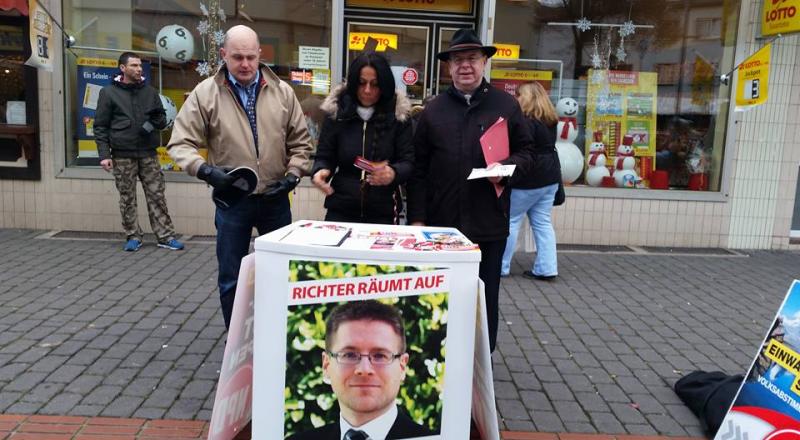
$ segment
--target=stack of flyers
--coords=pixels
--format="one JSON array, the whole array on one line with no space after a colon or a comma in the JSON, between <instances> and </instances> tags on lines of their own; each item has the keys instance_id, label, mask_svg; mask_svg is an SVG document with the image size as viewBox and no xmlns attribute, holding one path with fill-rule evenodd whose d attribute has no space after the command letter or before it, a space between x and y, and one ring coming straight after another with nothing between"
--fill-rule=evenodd
<instances>
[{"instance_id":1,"label":"stack of flyers","mask_svg":"<svg viewBox=\"0 0 800 440\"><path fill-rule=\"evenodd\" d=\"M358 168L367 172L372 173L379 169L384 167L383 164L367 160L361 156L356 156L354 161L354 165Z\"/></svg>"}]
</instances>

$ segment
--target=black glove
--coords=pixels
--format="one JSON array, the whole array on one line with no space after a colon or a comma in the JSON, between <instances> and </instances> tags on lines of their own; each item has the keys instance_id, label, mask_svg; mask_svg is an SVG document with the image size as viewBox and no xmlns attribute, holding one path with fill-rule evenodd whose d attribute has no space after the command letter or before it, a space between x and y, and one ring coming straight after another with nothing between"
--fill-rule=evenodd
<instances>
[{"instance_id":1,"label":"black glove","mask_svg":"<svg viewBox=\"0 0 800 440\"><path fill-rule=\"evenodd\" d=\"M212 166L204 163L199 168L197 174L198 178L206 182L213 187L219 189L224 189L232 185L236 180L236 178L227 174L227 170L224 168Z\"/></svg>"},{"instance_id":2,"label":"black glove","mask_svg":"<svg viewBox=\"0 0 800 440\"><path fill-rule=\"evenodd\" d=\"M270 186L265 193L265 196L271 196L275 195L288 193L294 189L298 184L301 179L292 173L287 173L283 178Z\"/></svg>"}]
</instances>

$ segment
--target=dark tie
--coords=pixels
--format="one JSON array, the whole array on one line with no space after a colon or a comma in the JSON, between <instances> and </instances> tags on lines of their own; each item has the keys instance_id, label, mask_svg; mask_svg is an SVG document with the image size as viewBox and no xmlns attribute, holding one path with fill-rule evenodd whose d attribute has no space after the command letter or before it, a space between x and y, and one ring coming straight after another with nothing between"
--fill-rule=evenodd
<instances>
[{"instance_id":1,"label":"dark tie","mask_svg":"<svg viewBox=\"0 0 800 440\"><path fill-rule=\"evenodd\" d=\"M352 429L350 429L345 433L344 438L344 440L367 440L370 438L369 437L364 431Z\"/></svg>"},{"instance_id":2,"label":"dark tie","mask_svg":"<svg viewBox=\"0 0 800 440\"><path fill-rule=\"evenodd\" d=\"M256 90L258 86L257 84L254 86L249 86L247 90L247 101L245 107L246 112L253 135L257 151L258 147L258 136L256 122L255 102L256 100Z\"/></svg>"}]
</instances>

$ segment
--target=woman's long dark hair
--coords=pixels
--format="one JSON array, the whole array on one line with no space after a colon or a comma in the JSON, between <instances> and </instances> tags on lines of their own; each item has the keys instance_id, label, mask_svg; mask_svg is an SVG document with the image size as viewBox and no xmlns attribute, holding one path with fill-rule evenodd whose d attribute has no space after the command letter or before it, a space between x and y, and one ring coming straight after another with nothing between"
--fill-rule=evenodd
<instances>
[{"instance_id":1,"label":"woman's long dark hair","mask_svg":"<svg viewBox=\"0 0 800 440\"><path fill-rule=\"evenodd\" d=\"M360 81L360 73L363 67L370 66L374 68L376 72L378 84L380 91L380 97L376 105L376 110L382 112L391 109L393 112L393 102L395 95L395 81L389 64L385 57L375 52L368 52L360 55L353 60L349 67L347 78L347 85L346 92L355 104L359 104L357 94Z\"/></svg>"}]
</instances>

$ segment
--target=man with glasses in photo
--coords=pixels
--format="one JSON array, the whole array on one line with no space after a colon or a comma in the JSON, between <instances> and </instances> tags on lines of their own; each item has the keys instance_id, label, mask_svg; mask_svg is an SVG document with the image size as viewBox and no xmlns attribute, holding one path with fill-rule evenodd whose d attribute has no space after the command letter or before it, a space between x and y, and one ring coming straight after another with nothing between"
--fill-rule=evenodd
<instances>
[{"instance_id":1,"label":"man with glasses in photo","mask_svg":"<svg viewBox=\"0 0 800 440\"><path fill-rule=\"evenodd\" d=\"M461 29L455 33L448 49L437 54L438 60L445 61L454 85L429 102L419 117L413 143L415 147L415 172L408 184L408 220L411 225L455 227L480 247L481 255L479 277L484 282L491 352L496 346L499 315L499 292L501 264L509 229L510 190L505 190L498 196L492 183L506 186L508 178L466 179L473 168L491 168L498 165L517 165L515 173L525 173L531 163L533 139L517 100L512 95L490 85L484 78L484 72L488 59L498 50L492 46L484 46L473 30ZM501 117L507 121L509 146L509 156L498 162L486 163L479 138Z\"/></svg>"},{"instance_id":2,"label":"man with glasses in photo","mask_svg":"<svg viewBox=\"0 0 800 440\"><path fill-rule=\"evenodd\" d=\"M435 435L432 431L414 422L396 403L400 388L405 378L409 355L406 351L406 342L402 317L395 307L372 300L349 302L336 307L326 321L326 349L322 356L322 365L325 382L330 384L337 398L340 409L340 421L291 436L289 440L387 440L412 438Z\"/></svg>"}]
</instances>

